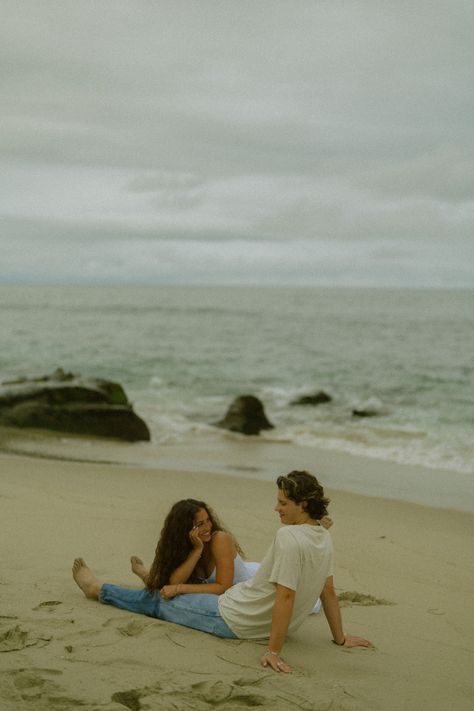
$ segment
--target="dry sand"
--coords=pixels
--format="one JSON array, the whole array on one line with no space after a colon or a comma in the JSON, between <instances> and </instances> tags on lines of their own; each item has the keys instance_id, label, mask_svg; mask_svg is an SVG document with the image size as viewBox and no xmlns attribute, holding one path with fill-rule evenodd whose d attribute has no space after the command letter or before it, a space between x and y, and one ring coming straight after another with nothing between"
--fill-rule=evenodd
<instances>
[{"instance_id":1,"label":"dry sand","mask_svg":"<svg viewBox=\"0 0 474 711\"><path fill-rule=\"evenodd\" d=\"M72 581L70 570L73 558L81 554L102 580L140 587L129 569L129 555L135 553L150 561L164 514L176 499L191 496L210 501L236 535L250 560L260 560L278 525L273 509L275 491L273 483L193 471L159 470L4 455L0 455L1 568L0 573L0 708L4 711L29 709L39 711L80 708L101 711L132 709L200 710L218 708L227 711L246 708L324 710L466 710L472 708L473 630L473 568L472 564L473 514L430 508L408 503L330 490L335 550L335 581L338 592L351 591L374 598L372 605L347 604L343 610L346 631L371 638L376 650L340 649L332 644L324 615L312 616L285 645L284 657L294 668L292 675L277 675L258 666L262 645L254 642L222 640L199 632L104 606L86 599Z\"/></svg>"}]
</instances>

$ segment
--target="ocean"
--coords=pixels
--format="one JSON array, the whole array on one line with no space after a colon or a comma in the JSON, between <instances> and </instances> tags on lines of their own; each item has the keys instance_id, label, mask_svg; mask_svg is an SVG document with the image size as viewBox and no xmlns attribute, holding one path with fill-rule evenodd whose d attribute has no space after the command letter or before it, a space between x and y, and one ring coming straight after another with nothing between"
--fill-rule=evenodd
<instances>
[{"instance_id":1,"label":"ocean","mask_svg":"<svg viewBox=\"0 0 474 711\"><path fill-rule=\"evenodd\" d=\"M252 393L261 399L275 429L261 434L262 439L337 450L398 462L473 473L474 467L474 290L415 290L217 287L87 286L31 286L1 285L0 290L0 380L46 374L60 366L68 371L120 381L138 413L149 423L154 445L179 441L191 432L198 437L227 435L211 426L223 415L235 396ZM314 407L290 405L293 398L322 389L332 397L332 402ZM352 409L368 407L379 413L374 417L360 419L353 416Z\"/></svg>"}]
</instances>

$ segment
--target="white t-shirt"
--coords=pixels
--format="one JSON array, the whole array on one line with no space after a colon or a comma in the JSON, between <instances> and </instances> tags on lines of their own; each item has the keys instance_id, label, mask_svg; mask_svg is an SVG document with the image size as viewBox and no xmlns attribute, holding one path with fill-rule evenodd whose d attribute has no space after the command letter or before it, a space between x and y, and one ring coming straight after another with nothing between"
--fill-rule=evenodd
<instances>
[{"instance_id":1,"label":"white t-shirt","mask_svg":"<svg viewBox=\"0 0 474 711\"><path fill-rule=\"evenodd\" d=\"M219 608L221 616L238 638L247 639L256 639L268 637L271 629L271 623L277 583L296 591L292 616L288 631L293 633L311 613L328 577L332 574L332 543L328 531L320 525L301 524L289 526L279 529L274 540L255 575L249 580L233 586L219 597Z\"/></svg>"}]
</instances>

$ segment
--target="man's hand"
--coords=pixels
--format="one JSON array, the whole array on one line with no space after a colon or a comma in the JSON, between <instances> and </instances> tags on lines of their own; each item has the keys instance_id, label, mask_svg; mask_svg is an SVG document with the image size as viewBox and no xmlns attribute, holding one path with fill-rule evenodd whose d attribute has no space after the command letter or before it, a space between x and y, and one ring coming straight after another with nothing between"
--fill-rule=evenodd
<instances>
[{"instance_id":1,"label":"man's hand","mask_svg":"<svg viewBox=\"0 0 474 711\"><path fill-rule=\"evenodd\" d=\"M277 672L288 673L292 671L290 666L278 655L273 653L268 652L261 657L260 662L263 667L270 667Z\"/></svg>"},{"instance_id":2,"label":"man's hand","mask_svg":"<svg viewBox=\"0 0 474 711\"><path fill-rule=\"evenodd\" d=\"M337 646L352 647L362 646L361 647L373 648L374 645L368 640L363 638L345 634L345 640L343 645L339 645Z\"/></svg>"},{"instance_id":3,"label":"man's hand","mask_svg":"<svg viewBox=\"0 0 474 711\"><path fill-rule=\"evenodd\" d=\"M320 525L322 525L325 529L329 529L333 525L333 521L331 517L327 515L326 515L320 519Z\"/></svg>"}]
</instances>

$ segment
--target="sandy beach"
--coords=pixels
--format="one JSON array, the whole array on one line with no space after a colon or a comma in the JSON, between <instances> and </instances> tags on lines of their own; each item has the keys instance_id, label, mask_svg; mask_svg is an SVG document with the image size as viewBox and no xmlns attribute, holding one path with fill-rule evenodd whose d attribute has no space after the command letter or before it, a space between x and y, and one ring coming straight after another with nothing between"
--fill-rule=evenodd
<instances>
[{"instance_id":1,"label":"sandy beach","mask_svg":"<svg viewBox=\"0 0 474 711\"><path fill-rule=\"evenodd\" d=\"M61 461L1 454L1 531L0 697L2 709L69 709L79 706L86 709L242 709L251 706L272 709L439 709L469 709L472 702L473 621L472 514L328 489L335 526L331 529L336 550L335 581L338 592L357 592L364 603L344 602L345 631L368 637L375 643L375 651L339 649L332 644L324 615L313 616L285 645L284 655L294 673L280 676L259 667L260 643L222 640L205 634L91 602L84 597L72 581L70 569L73 558L81 554L102 580L139 587L129 568L129 555L137 554L150 561L164 514L175 500L189 495L209 501L238 538L249 560L260 560L278 525L273 509L275 492L272 482L207 473L196 467L188 471Z\"/></svg>"}]
</instances>

